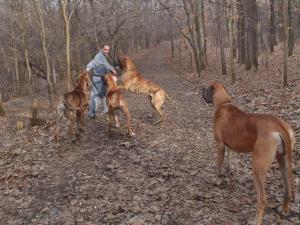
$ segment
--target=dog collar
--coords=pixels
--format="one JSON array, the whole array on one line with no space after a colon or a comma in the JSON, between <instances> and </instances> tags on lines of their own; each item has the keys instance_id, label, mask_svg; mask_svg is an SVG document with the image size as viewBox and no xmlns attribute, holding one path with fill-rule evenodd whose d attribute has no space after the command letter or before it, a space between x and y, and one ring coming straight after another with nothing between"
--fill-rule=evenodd
<instances>
[{"instance_id":1,"label":"dog collar","mask_svg":"<svg viewBox=\"0 0 300 225\"><path fill-rule=\"evenodd\" d=\"M217 110L222 107L226 105L233 104L232 102L226 102L216 107L216 111Z\"/></svg>"}]
</instances>

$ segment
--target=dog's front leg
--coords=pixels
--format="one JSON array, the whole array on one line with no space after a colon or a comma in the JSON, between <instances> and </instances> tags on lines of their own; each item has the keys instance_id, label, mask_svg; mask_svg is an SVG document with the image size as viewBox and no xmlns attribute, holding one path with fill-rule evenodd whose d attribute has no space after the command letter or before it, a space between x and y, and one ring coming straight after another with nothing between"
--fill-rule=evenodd
<instances>
[{"instance_id":1,"label":"dog's front leg","mask_svg":"<svg viewBox=\"0 0 300 225\"><path fill-rule=\"evenodd\" d=\"M227 174L230 174L232 169L231 162L232 155L232 151L230 149L226 148L227 156L227 164L225 169Z\"/></svg>"},{"instance_id":2,"label":"dog's front leg","mask_svg":"<svg viewBox=\"0 0 300 225\"><path fill-rule=\"evenodd\" d=\"M216 185L220 185L222 182L222 174L223 176L222 171L224 162L225 146L222 142L217 142L217 176L214 181L214 182Z\"/></svg>"},{"instance_id":3,"label":"dog's front leg","mask_svg":"<svg viewBox=\"0 0 300 225\"><path fill-rule=\"evenodd\" d=\"M109 113L108 111L109 117L109 121L108 134L110 135L113 122L115 117L113 109L109 109Z\"/></svg>"},{"instance_id":4,"label":"dog's front leg","mask_svg":"<svg viewBox=\"0 0 300 225\"><path fill-rule=\"evenodd\" d=\"M122 112L123 110L126 120L127 128L129 136L131 137L135 136L135 134L132 130L131 125L131 116L129 111L128 108L127 103L125 107L124 105L122 108Z\"/></svg>"},{"instance_id":5,"label":"dog's front leg","mask_svg":"<svg viewBox=\"0 0 300 225\"><path fill-rule=\"evenodd\" d=\"M128 90L130 86L130 83L132 82L128 81L126 82L125 82L121 85L118 86L118 88L122 90L123 89L124 90Z\"/></svg>"},{"instance_id":6,"label":"dog's front leg","mask_svg":"<svg viewBox=\"0 0 300 225\"><path fill-rule=\"evenodd\" d=\"M125 86L124 85L120 85L116 87L120 90L126 90Z\"/></svg>"},{"instance_id":7,"label":"dog's front leg","mask_svg":"<svg viewBox=\"0 0 300 225\"><path fill-rule=\"evenodd\" d=\"M84 129L85 123L84 119L85 120L84 116L87 109L87 107L83 108L80 112L80 119L79 117L80 121L80 131L82 132L86 131Z\"/></svg>"},{"instance_id":8,"label":"dog's front leg","mask_svg":"<svg viewBox=\"0 0 300 225\"><path fill-rule=\"evenodd\" d=\"M70 122L69 133L71 137L73 142L76 140L76 132L74 131L75 127L75 125L77 117L76 112L71 112L69 118Z\"/></svg>"},{"instance_id":9,"label":"dog's front leg","mask_svg":"<svg viewBox=\"0 0 300 225\"><path fill-rule=\"evenodd\" d=\"M218 142L217 145L217 163L218 171L218 175L220 176L224 175L222 173L224 161L225 147L225 146L222 142Z\"/></svg>"}]
</instances>

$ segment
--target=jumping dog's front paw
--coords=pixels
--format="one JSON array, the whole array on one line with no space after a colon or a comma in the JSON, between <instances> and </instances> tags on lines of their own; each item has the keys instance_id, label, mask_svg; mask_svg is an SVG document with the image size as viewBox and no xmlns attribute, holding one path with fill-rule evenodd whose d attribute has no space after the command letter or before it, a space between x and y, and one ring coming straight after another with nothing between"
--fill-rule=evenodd
<instances>
[{"instance_id":1,"label":"jumping dog's front paw","mask_svg":"<svg viewBox=\"0 0 300 225\"><path fill-rule=\"evenodd\" d=\"M222 183L222 179L219 175L218 177L214 177L212 180L212 183L217 186L220 186Z\"/></svg>"},{"instance_id":2,"label":"jumping dog's front paw","mask_svg":"<svg viewBox=\"0 0 300 225\"><path fill-rule=\"evenodd\" d=\"M246 225L260 225L261 223L256 222L256 220L255 219L251 219L247 221Z\"/></svg>"}]
</instances>

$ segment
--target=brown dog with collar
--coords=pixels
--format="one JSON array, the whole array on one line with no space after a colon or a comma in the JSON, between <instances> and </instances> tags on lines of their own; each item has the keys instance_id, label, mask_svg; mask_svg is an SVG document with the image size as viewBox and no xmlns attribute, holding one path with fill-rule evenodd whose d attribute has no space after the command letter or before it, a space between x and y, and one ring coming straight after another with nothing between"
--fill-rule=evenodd
<instances>
[{"instance_id":1,"label":"brown dog with collar","mask_svg":"<svg viewBox=\"0 0 300 225\"><path fill-rule=\"evenodd\" d=\"M91 82L89 73L85 71L82 71L77 79L77 83L73 91L69 92L63 94L58 101L57 110L58 114L56 124L56 130L55 139L58 140L59 138L59 125L63 117L65 117L70 120L69 133L74 135L74 129L75 121L77 124L77 136L81 130L83 132L83 127L84 117L85 113L88 108L89 104L89 87L91 86Z\"/></svg>"},{"instance_id":2,"label":"brown dog with collar","mask_svg":"<svg viewBox=\"0 0 300 225\"><path fill-rule=\"evenodd\" d=\"M208 103L213 103L215 109L213 131L215 139L217 143L217 164L221 174L224 160L225 146L234 151L246 153L252 153L252 167L255 185L257 193L257 207L255 219L249 223L259 225L262 223L263 214L267 203L265 191L265 183L267 172L271 165L275 156L280 166L281 175L283 179L284 192L283 199L283 213L288 214L290 201L295 199L295 193L292 168L292 153L295 142L295 135L293 129L286 123L280 119L272 115L251 113L247 113L242 111L231 102L231 98L223 87L224 86L214 81L211 85L203 89L203 98Z\"/></svg>"},{"instance_id":3,"label":"brown dog with collar","mask_svg":"<svg viewBox=\"0 0 300 225\"><path fill-rule=\"evenodd\" d=\"M107 87L107 96L108 104L109 112L108 110L109 118L109 133L111 130L113 119L116 123L116 127L120 127L119 122L117 118L114 113L114 111L118 109L122 110L125 116L126 120L128 133L130 137L135 136L135 134L132 130L131 125L131 117L128 106L128 103L123 93L124 88L117 86L117 78L112 74L107 74L106 76L105 74L105 79Z\"/></svg>"}]
</instances>

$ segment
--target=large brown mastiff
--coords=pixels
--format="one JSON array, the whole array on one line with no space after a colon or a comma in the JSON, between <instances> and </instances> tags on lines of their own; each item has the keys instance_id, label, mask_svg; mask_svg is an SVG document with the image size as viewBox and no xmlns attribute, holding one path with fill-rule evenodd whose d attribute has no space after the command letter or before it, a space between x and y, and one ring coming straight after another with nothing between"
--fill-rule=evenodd
<instances>
[{"instance_id":1,"label":"large brown mastiff","mask_svg":"<svg viewBox=\"0 0 300 225\"><path fill-rule=\"evenodd\" d=\"M174 103L174 102L167 94L159 85L154 83L151 81L147 80L140 74L131 58L126 56L122 56L119 60L118 59L120 68L123 70L122 78L123 82L124 83L122 87L132 92L136 93L147 94L149 98L151 106L153 107L154 112L157 112L161 118L155 123L159 123L164 121L165 119L165 115L163 111L162 110L162 106L164 102L166 97L171 101Z\"/></svg>"},{"instance_id":2,"label":"large brown mastiff","mask_svg":"<svg viewBox=\"0 0 300 225\"><path fill-rule=\"evenodd\" d=\"M213 103L215 108L213 130L214 135L217 145L217 164L221 174L224 160L225 146L234 151L246 153L252 153L252 167L255 185L257 193L257 207L255 220L248 223L258 225L262 223L263 214L267 203L265 191L265 183L267 172L271 165L272 161L276 158L279 164L284 187L283 204L283 213L287 214L289 210L290 200L294 200L295 196L292 166L292 153L295 142L295 135L293 129L286 123L282 120L272 115L251 113L247 113L242 111L232 103L231 98L227 93L222 84L215 82L203 89L203 98L208 103Z\"/></svg>"}]
</instances>

